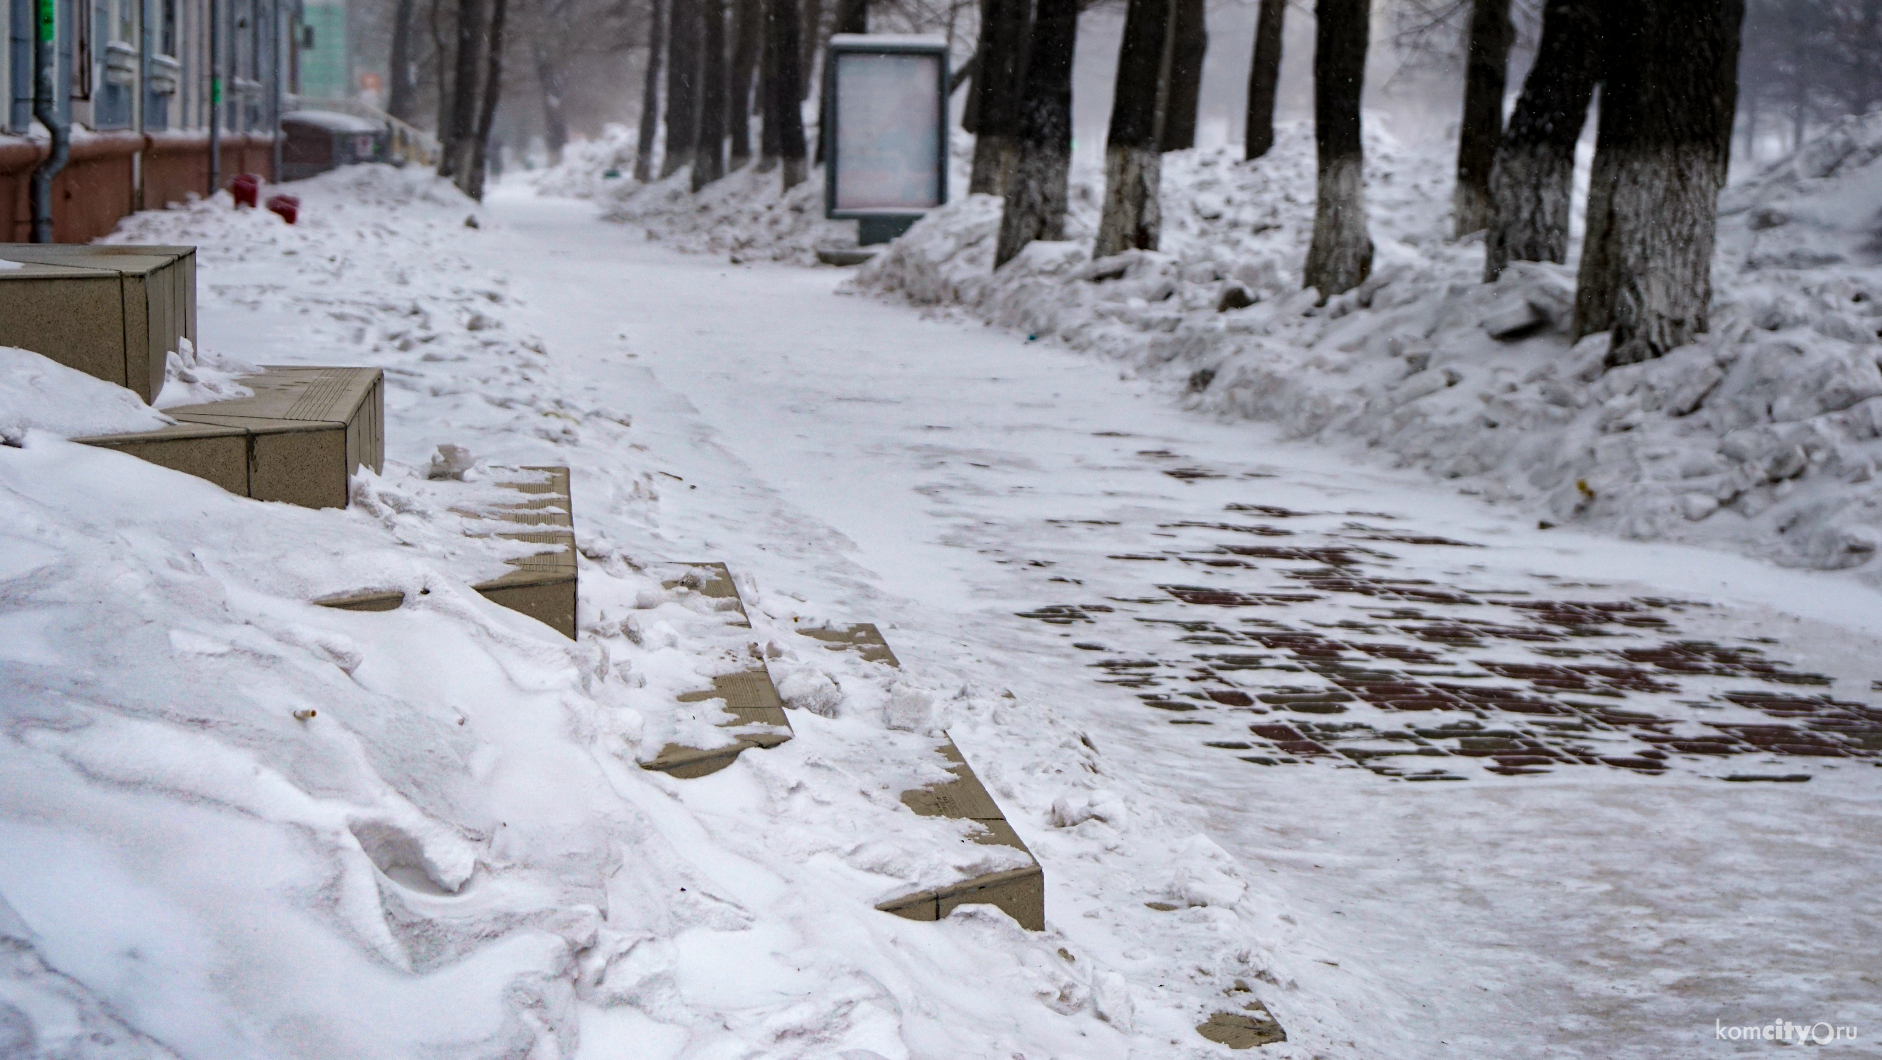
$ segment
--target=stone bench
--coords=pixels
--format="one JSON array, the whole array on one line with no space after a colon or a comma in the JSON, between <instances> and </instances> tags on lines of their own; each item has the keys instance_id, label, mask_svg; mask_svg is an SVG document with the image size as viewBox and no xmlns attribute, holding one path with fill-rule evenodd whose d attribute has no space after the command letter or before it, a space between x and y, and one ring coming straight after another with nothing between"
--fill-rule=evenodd
<instances>
[{"instance_id":1,"label":"stone bench","mask_svg":"<svg viewBox=\"0 0 1882 1060\"><path fill-rule=\"evenodd\" d=\"M0 261L15 262L19 267L0 267L0 344L28 349L74 369L129 388L147 402L155 401L164 383L167 353L179 349L179 338L196 339L195 247L179 246L0 244Z\"/></svg>"},{"instance_id":2,"label":"stone bench","mask_svg":"<svg viewBox=\"0 0 1882 1060\"><path fill-rule=\"evenodd\" d=\"M154 431L73 439L86 444L108 448L211 481L237 495L316 508L347 506L352 472L361 465L381 470L384 450L383 374L378 368L279 367L240 380L255 393L247 397L165 410L178 424Z\"/></svg>"}]
</instances>

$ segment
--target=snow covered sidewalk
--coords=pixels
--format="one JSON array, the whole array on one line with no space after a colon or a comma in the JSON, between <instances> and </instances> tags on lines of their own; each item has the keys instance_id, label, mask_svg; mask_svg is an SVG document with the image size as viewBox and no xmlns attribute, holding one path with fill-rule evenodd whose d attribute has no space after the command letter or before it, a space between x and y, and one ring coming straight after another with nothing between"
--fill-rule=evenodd
<instances>
[{"instance_id":1,"label":"snow covered sidewalk","mask_svg":"<svg viewBox=\"0 0 1882 1060\"><path fill-rule=\"evenodd\" d=\"M25 447L0 449L8 512L0 914L9 963L0 996L42 1040L96 1056L1192 1057L1229 1055L1195 1031L1212 1014L1260 1002L1288 1032L1258 1055L1483 1057L1729 1055L1712 1023L1879 1021L1868 957L1882 941L1867 885L1880 868L1874 758L1863 755L1882 599L1844 577L1665 545L1617 545L1434 489L1413 473L1359 469L1265 429L1171 408L1159 384L1103 371L1103 362L980 326L838 293L842 274L676 255L596 221L590 206L503 194L464 227L468 206L426 181L361 170L308 188L304 228L212 209L138 217L124 241L201 242L204 346L263 363L346 363L388 371L388 466L343 513L284 510L223 497L193 480L29 433ZM489 464L569 465L582 552L582 641L570 643L483 603L434 551L436 515L461 483L424 478L436 446L458 443ZM908 812L896 793L936 779L936 734L945 728L1047 870L1047 931L966 912L937 925L892 918L871 903L988 857L962 826ZM637 767L689 720L674 698L755 642L790 700L795 739L700 780L673 781ZM350 615L305 606L306 573L367 556L428 589L384 615ZM749 636L700 595L662 588L658 563L720 559L742 575ZM1765 723L1838 743L1817 757L1750 743L1723 757L1651 742ZM1684 674L1620 655L1676 640L1708 640L1771 665ZM903 659L902 673L829 650L794 629L873 621ZM1830 697L1856 728L1722 698L1760 690ZM1447 696L1427 711L1345 689L1362 670ZM1734 783L1726 775L1809 776L1803 783Z\"/></svg>"}]
</instances>

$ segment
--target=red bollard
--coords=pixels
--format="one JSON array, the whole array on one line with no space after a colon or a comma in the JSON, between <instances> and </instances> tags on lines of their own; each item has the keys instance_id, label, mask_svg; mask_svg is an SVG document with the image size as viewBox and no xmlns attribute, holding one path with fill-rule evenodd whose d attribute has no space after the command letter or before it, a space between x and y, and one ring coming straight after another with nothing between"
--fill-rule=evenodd
<instances>
[{"instance_id":1,"label":"red bollard","mask_svg":"<svg viewBox=\"0 0 1882 1060\"><path fill-rule=\"evenodd\" d=\"M245 205L252 208L257 206L262 179L258 174L244 173L233 178L230 188L234 204L239 207Z\"/></svg>"},{"instance_id":2,"label":"red bollard","mask_svg":"<svg viewBox=\"0 0 1882 1060\"><path fill-rule=\"evenodd\" d=\"M291 225L297 222L300 200L296 196L280 194L268 198L265 203L266 209L280 216L287 223Z\"/></svg>"}]
</instances>

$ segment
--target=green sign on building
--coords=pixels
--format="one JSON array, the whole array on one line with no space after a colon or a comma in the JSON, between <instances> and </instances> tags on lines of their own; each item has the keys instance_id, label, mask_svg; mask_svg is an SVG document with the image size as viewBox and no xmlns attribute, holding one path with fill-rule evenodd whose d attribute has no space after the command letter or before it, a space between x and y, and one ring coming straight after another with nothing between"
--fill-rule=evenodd
<instances>
[{"instance_id":1,"label":"green sign on building","mask_svg":"<svg viewBox=\"0 0 1882 1060\"><path fill-rule=\"evenodd\" d=\"M345 0L314 0L305 4L302 17L303 27L302 49L299 57L301 95L308 99L331 100L351 98L352 92Z\"/></svg>"}]
</instances>

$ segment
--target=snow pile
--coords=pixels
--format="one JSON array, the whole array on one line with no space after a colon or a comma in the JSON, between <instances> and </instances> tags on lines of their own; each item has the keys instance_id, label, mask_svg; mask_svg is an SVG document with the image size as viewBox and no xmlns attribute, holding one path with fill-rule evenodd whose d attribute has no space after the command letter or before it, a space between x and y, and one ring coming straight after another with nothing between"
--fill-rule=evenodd
<instances>
[{"instance_id":1,"label":"snow pile","mask_svg":"<svg viewBox=\"0 0 1882 1060\"><path fill-rule=\"evenodd\" d=\"M65 366L35 352L13 347L0 346L0 444L19 445L28 430L43 430L66 438L157 430L175 421L144 403L133 391Z\"/></svg>"},{"instance_id":2,"label":"snow pile","mask_svg":"<svg viewBox=\"0 0 1882 1060\"><path fill-rule=\"evenodd\" d=\"M856 221L833 221L824 216L825 181L822 167L813 167L806 181L785 193L777 168L761 172L755 163L744 166L695 194L691 190L691 169L686 167L646 185L630 179L637 145L632 130L611 124L601 139L567 146L562 163L527 179L539 195L599 199L606 219L640 228L649 240L658 240L686 252L728 255L734 262L769 260L815 265L818 246L854 246L857 238ZM950 184L957 194L966 187L973 138L957 134L950 144Z\"/></svg>"},{"instance_id":3,"label":"snow pile","mask_svg":"<svg viewBox=\"0 0 1882 1060\"><path fill-rule=\"evenodd\" d=\"M1276 422L1298 437L1378 448L1493 499L1526 504L1548 523L1572 522L1630 536L1724 544L1790 563L1829 568L1865 566L1874 556L1881 526L1882 378L1876 369L1882 274L1857 248L1873 238L1882 194L1882 140L1875 117L1850 122L1799 160L1731 193L1723 220L1712 333L1659 361L1603 372L1604 335L1571 347L1572 269L1523 263L1494 285L1480 284L1481 240L1447 241L1450 155L1441 143L1409 151L1375 130L1367 136L1368 201L1376 250L1372 277L1322 306L1298 285L1314 209L1311 128L1284 129L1271 155L1250 165L1225 152L1187 152L1165 160L1163 251L1089 260L1101 175L1075 173L1068 242L1034 244L996 275L990 268L1001 203L981 196L938 210L857 274L853 286L936 306L958 306L980 317L1169 377L1198 409ZM1834 257L1821 250L1833 235L1847 248Z\"/></svg>"},{"instance_id":4,"label":"snow pile","mask_svg":"<svg viewBox=\"0 0 1882 1060\"><path fill-rule=\"evenodd\" d=\"M609 220L640 227L649 239L656 239L685 251L729 255L734 261L773 260L814 265L817 245L855 244L855 221L834 221L824 218L824 185L821 169L814 169L807 180L785 193L778 170L761 173L751 164L692 194L690 168L683 167L664 179L643 185L628 181L611 187L605 198L604 216Z\"/></svg>"},{"instance_id":5,"label":"snow pile","mask_svg":"<svg viewBox=\"0 0 1882 1060\"><path fill-rule=\"evenodd\" d=\"M634 129L615 123L608 123L599 138L572 140L563 147L561 162L536 173L523 175L521 179L533 184L539 194L577 198L594 198L617 186L617 182L631 182L637 154L637 135Z\"/></svg>"},{"instance_id":6,"label":"snow pile","mask_svg":"<svg viewBox=\"0 0 1882 1060\"><path fill-rule=\"evenodd\" d=\"M0 1052L81 1057L747 1056L905 1060L910 1057L1212 1055L1190 1029L1234 980L1293 982L1266 938L1284 932L1218 851L1197 846L1146 790L1113 771L1089 739L1065 737L1049 768L981 771L989 790L1018 808L1045 786L1082 808L1038 844L1059 863L1149 879L1199 914L1160 922L1156 947L1108 962L1059 926L1034 934L983 908L924 925L875 912L882 899L1015 863L1010 848L974 842L971 823L915 816L898 793L947 778L937 751L943 725L983 731L1037 707L952 674L895 671L795 633L845 618L744 581L752 629L671 573L674 545L662 536L659 458L603 394L641 395L631 376L608 391L605 349L566 371L489 268L501 228L429 175L361 166L301 184L302 224L214 200L130 219L113 241L198 244L201 310L233 357L271 363L377 364L387 372L387 469L358 475L349 509L316 511L243 500L199 480L28 426L0 455L0 686L8 689L0 742ZM470 589L517 546L474 533L513 465L572 467L582 591L579 643L490 603ZM724 742L714 703L677 697L763 664L792 698L795 739L704 780L678 781L640 768L669 741ZM1333 1006L1305 999L1280 1056L1353 1055ZM405 605L377 614L329 610L309 600L357 589L401 589ZM22 393L64 387L40 358L17 354L0 376Z\"/></svg>"}]
</instances>

